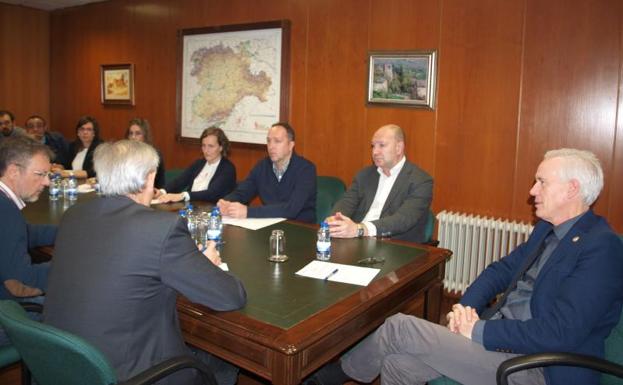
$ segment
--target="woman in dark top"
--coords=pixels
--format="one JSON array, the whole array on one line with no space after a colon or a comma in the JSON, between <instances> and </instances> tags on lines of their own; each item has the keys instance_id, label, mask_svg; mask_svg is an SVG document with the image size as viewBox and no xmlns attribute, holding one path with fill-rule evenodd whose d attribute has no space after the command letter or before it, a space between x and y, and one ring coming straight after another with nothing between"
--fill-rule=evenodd
<instances>
[{"instance_id":1,"label":"woman in dark top","mask_svg":"<svg viewBox=\"0 0 623 385\"><path fill-rule=\"evenodd\" d=\"M203 158L196 161L174 180L169 182L164 190L160 190L157 198L161 203L194 200L201 200L215 203L220 199L235 189L236 185L236 172L235 167L227 158L229 151L229 140L221 128L211 127L203 131L200 137Z\"/></svg>"},{"instance_id":2,"label":"woman in dark top","mask_svg":"<svg viewBox=\"0 0 623 385\"><path fill-rule=\"evenodd\" d=\"M139 118L133 118L129 123L125 135L126 139L141 141L146 143L154 147L150 124L147 119ZM154 187L158 189L165 187L165 168L163 159L160 151L156 149L159 160L159 162L155 178Z\"/></svg>"},{"instance_id":3,"label":"woman in dark top","mask_svg":"<svg viewBox=\"0 0 623 385\"><path fill-rule=\"evenodd\" d=\"M95 118L88 116L82 116L79 120L76 126L76 138L69 146L69 153L68 162L64 165L67 170L71 170L74 175L79 178L92 177L96 176L93 167L93 154L96 148L101 142L99 135L100 130L99 125Z\"/></svg>"}]
</instances>

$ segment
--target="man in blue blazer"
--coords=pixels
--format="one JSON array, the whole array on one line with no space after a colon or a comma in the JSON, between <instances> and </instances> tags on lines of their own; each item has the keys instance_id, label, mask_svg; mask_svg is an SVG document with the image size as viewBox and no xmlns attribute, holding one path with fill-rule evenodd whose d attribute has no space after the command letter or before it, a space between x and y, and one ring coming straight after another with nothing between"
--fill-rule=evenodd
<instances>
[{"instance_id":1,"label":"man in blue blazer","mask_svg":"<svg viewBox=\"0 0 623 385\"><path fill-rule=\"evenodd\" d=\"M594 214L590 208L603 187L603 173L597 158L590 152L571 149L561 149L547 152L536 173L536 181L530 192L534 199L536 214L540 219L528 240L500 261L491 264L468 289L460 301L447 316L448 328L411 316L398 314L387 319L383 325L343 357L340 364L326 366L312 377L312 381L321 384L334 384L350 378L369 383L380 374L382 384L421 384L443 375L466 385L495 384L495 372L500 363L518 355L552 351L572 352L604 357L604 341L620 318L623 299L623 245L604 219ZM599 384L599 374L590 370L572 367L549 367L518 372L511 377L512 384ZM504 295L491 307L487 306L503 291Z\"/></svg>"}]
</instances>

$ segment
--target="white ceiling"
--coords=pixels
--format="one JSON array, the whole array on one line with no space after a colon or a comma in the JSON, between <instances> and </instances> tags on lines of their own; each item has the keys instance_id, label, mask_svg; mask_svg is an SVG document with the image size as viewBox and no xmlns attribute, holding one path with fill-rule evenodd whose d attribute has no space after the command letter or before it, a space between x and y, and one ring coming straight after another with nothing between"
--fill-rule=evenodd
<instances>
[{"instance_id":1,"label":"white ceiling","mask_svg":"<svg viewBox=\"0 0 623 385\"><path fill-rule=\"evenodd\" d=\"M100 2L106 0L0 0L0 2L5 3L24 6L43 10L50 11L58 9L72 7L82 5L89 3Z\"/></svg>"}]
</instances>

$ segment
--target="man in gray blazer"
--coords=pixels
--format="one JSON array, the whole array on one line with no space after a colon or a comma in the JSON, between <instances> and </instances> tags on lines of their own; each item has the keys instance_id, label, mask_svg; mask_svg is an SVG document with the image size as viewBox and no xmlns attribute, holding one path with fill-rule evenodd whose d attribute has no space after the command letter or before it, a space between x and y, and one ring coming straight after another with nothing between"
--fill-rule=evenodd
<instances>
[{"instance_id":1,"label":"man in gray blazer","mask_svg":"<svg viewBox=\"0 0 623 385\"><path fill-rule=\"evenodd\" d=\"M138 141L123 140L100 145L94 154L94 164L103 197L73 206L63 216L56 240L53 264L49 276L44 317L45 322L80 336L100 349L114 368L119 379L124 380L158 363L175 356L195 354L212 369L218 383L222 385L233 385L237 378L237 368L202 351L192 351L183 341L176 309L176 297L179 292L192 301L219 311L236 310L246 305L246 294L241 281L218 268L220 259L213 243L202 253L192 240L185 221L175 214L150 208L159 157L153 147ZM196 384L200 379L193 369L183 369L158 384Z\"/></svg>"},{"instance_id":2,"label":"man in gray blazer","mask_svg":"<svg viewBox=\"0 0 623 385\"><path fill-rule=\"evenodd\" d=\"M371 146L374 165L366 167L356 175L351 186L333 208L333 215L327 219L332 236L342 238L370 236L385 236L415 242L426 242L424 231L432 198L433 181L431 176L411 162L407 161L404 153L405 137L403 130L398 125L390 124L378 129L372 137Z\"/></svg>"}]
</instances>

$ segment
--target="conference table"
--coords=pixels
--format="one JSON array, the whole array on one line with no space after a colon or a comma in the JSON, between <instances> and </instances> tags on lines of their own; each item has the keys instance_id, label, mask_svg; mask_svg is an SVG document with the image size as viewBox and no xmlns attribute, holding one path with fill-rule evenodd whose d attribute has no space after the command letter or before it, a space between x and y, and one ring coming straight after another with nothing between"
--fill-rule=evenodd
<instances>
[{"instance_id":1,"label":"conference table","mask_svg":"<svg viewBox=\"0 0 623 385\"><path fill-rule=\"evenodd\" d=\"M222 260L227 263L230 272L240 278L247 290L248 302L242 310L227 312L217 312L182 297L178 298L178 313L184 337L188 343L217 355L275 384L296 384L319 367L337 357L376 328L388 317L398 312L416 315L435 322L439 322L444 262L452 253L448 250L393 240L370 239L332 239L331 262L358 266L372 258L380 262L366 266L381 270L367 287L304 277L294 274L315 259L316 226L292 221L285 221L257 230L250 230L231 225L224 225L221 252ZM58 223L69 204L62 200L51 203L43 193L40 200L27 206L23 212L30 223ZM290 259L283 263L268 262L269 237L273 229L282 229L286 237L286 253ZM177 211L182 203L153 206L158 209ZM94 194L80 195L78 202L96 198Z\"/></svg>"}]
</instances>

